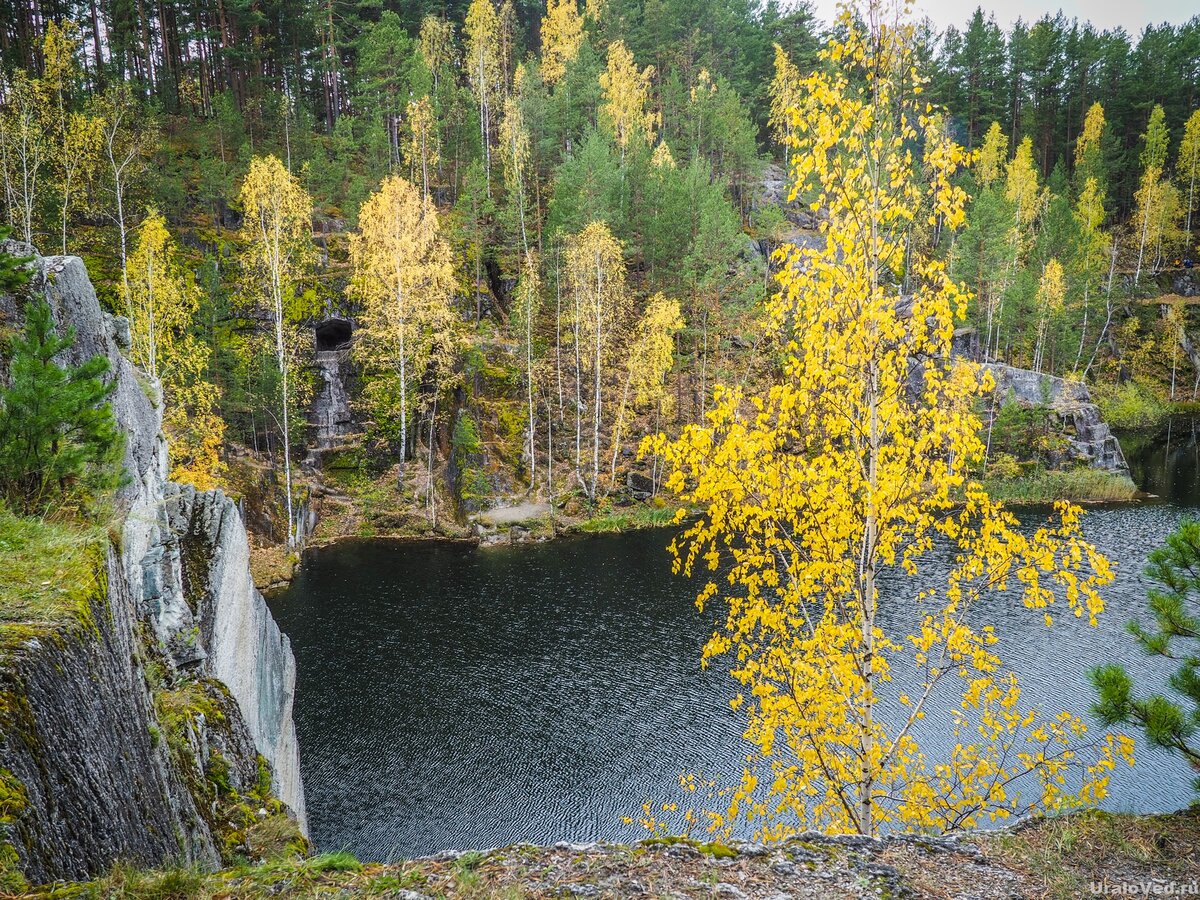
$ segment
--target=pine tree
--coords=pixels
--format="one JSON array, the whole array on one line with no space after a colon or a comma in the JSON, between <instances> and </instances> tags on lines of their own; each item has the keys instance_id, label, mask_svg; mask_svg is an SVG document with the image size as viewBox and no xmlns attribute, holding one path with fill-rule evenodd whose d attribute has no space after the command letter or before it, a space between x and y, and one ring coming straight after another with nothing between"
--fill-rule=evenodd
<instances>
[{"instance_id":1,"label":"pine tree","mask_svg":"<svg viewBox=\"0 0 1200 900\"><path fill-rule=\"evenodd\" d=\"M74 345L74 331L56 335L50 306L43 298L26 303L24 334L13 341L10 368L10 386L0 391L0 497L22 515L43 515L49 512L82 509L121 483L124 440L108 400L116 386L103 378L110 370L108 358L98 355L77 367L57 365L53 358Z\"/></svg>"},{"instance_id":2,"label":"pine tree","mask_svg":"<svg viewBox=\"0 0 1200 900\"><path fill-rule=\"evenodd\" d=\"M1167 539L1165 545L1152 551L1145 574L1155 585L1147 595L1155 623L1152 631L1133 621L1128 628L1146 653L1174 661L1180 666L1168 679L1175 696L1157 692L1142 696L1135 695L1133 680L1122 666L1115 664L1098 667L1089 674L1099 697L1092 710L1105 725L1130 724L1143 728L1150 743L1181 755L1197 773L1194 788L1200 791L1200 619L1200 521L1185 521Z\"/></svg>"}]
</instances>

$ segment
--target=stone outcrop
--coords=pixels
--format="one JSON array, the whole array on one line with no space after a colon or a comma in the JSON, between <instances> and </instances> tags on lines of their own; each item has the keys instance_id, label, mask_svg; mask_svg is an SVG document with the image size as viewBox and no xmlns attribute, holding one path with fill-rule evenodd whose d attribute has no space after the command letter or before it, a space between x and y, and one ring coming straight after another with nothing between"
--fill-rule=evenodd
<instances>
[{"instance_id":1,"label":"stone outcrop","mask_svg":"<svg viewBox=\"0 0 1200 900\"><path fill-rule=\"evenodd\" d=\"M28 880L37 883L92 874L119 858L145 866L171 859L208 867L220 861L216 844L193 797L158 734L149 693L137 657L133 603L124 585L120 557L112 552L98 559L96 585L82 616L13 643L0 662L0 689L3 701L0 765L20 786L22 801L11 832L7 837Z\"/></svg>"},{"instance_id":2,"label":"stone outcrop","mask_svg":"<svg viewBox=\"0 0 1200 900\"><path fill-rule=\"evenodd\" d=\"M305 810L292 708L296 675L295 662L287 636L282 634L250 576L248 538L235 505L220 491L198 492L192 487L171 484L168 488L165 507L173 555L177 551L184 590L173 595L174 608L163 607L156 624L168 644L185 649L177 664L186 665L197 657L202 671L224 684L239 706L258 751L272 763L274 793L303 821Z\"/></svg>"},{"instance_id":3,"label":"stone outcrop","mask_svg":"<svg viewBox=\"0 0 1200 900\"><path fill-rule=\"evenodd\" d=\"M351 347L353 336L353 325L349 319L335 316L325 319L316 327L314 335L317 389L309 410L309 423L311 431L310 455L315 462L322 452L339 447L353 431L353 417L350 398L349 384L352 376Z\"/></svg>"},{"instance_id":4,"label":"stone outcrop","mask_svg":"<svg viewBox=\"0 0 1200 900\"><path fill-rule=\"evenodd\" d=\"M1086 386L1082 383L997 363L988 363L982 367L991 373L996 383L996 398L1002 403L1011 400L1028 407L1046 406L1057 420L1068 443L1070 458L1095 468L1127 476L1129 469L1118 440L1104 421L1097 406L1093 403Z\"/></svg>"},{"instance_id":5,"label":"stone outcrop","mask_svg":"<svg viewBox=\"0 0 1200 900\"><path fill-rule=\"evenodd\" d=\"M122 858L150 866L177 860L203 866L217 864L223 847L203 783L218 760L221 778L232 791L253 791L261 756L271 770L273 791L303 825L304 799L292 714L295 659L249 575L247 537L235 504L219 491L201 493L169 481L159 388L122 355L129 345L128 323L103 313L80 258L35 257L32 292L46 294L59 329L73 328L76 342L61 361L76 365L98 354L109 358L113 383L112 408L127 439L125 465L129 478L117 496L123 519L119 540L104 548L90 613L41 633L9 635L0 647L0 768L12 773L23 795L8 837L28 878L35 882L92 875ZM191 686L196 703L166 720L155 679ZM16 298L0 296L0 321L8 328L20 328L21 310ZM27 255L31 248L9 242L8 252Z\"/></svg>"}]
</instances>

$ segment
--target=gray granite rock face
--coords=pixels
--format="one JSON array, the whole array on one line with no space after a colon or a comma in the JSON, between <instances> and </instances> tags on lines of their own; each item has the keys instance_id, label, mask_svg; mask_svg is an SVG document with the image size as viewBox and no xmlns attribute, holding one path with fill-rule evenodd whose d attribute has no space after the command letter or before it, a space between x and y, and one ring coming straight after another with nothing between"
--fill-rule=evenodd
<instances>
[{"instance_id":1,"label":"gray granite rock face","mask_svg":"<svg viewBox=\"0 0 1200 900\"><path fill-rule=\"evenodd\" d=\"M1010 398L1025 406L1047 405L1062 426L1067 437L1072 457L1095 468L1127 476L1129 469L1118 440L1104 421L1097 406L1093 403L1086 386L1082 383L996 363L988 363L981 368L991 372L996 384L996 396L1002 402Z\"/></svg>"},{"instance_id":2,"label":"gray granite rock face","mask_svg":"<svg viewBox=\"0 0 1200 900\"><path fill-rule=\"evenodd\" d=\"M98 354L108 357L115 386L111 407L127 439L125 466L130 479L117 498L124 517L119 545L109 550L106 591L96 599L95 628L71 633L56 641L30 641L0 663L1 688L19 701L21 715L0 720L0 766L14 772L29 796L14 843L31 881L81 877L104 870L120 858L151 866L177 860L208 866L218 862L215 840L186 784L188 776L151 736L158 730L145 674L146 656L159 656L177 671L222 684L225 727L192 735L198 765L214 750L247 779L254 779L259 752L271 763L276 794L304 824L304 799L292 715L295 657L250 578L248 539L235 505L219 491L202 493L170 482L159 387L120 352L129 345L129 322L103 313L81 259L57 256L35 259L32 292L45 292L59 330L74 329L75 343L60 362L76 365ZM0 295L0 322L13 329L21 326L19 300ZM32 248L8 241L7 251L27 256Z\"/></svg>"},{"instance_id":3,"label":"gray granite rock face","mask_svg":"<svg viewBox=\"0 0 1200 900\"><path fill-rule=\"evenodd\" d=\"M202 671L223 683L237 701L259 752L272 763L274 793L305 823L305 803L299 767L299 752L292 715L296 675L295 661L288 638L280 630L249 574L249 540L235 504L220 491L197 492L192 486L169 485L166 499L166 518L178 555L188 613L187 633L196 636L199 655L185 641L174 643L188 654L178 661L184 665L197 654Z\"/></svg>"},{"instance_id":4,"label":"gray granite rock face","mask_svg":"<svg viewBox=\"0 0 1200 900\"><path fill-rule=\"evenodd\" d=\"M96 630L74 621L52 633L23 641L0 665L0 689L19 712L5 719L0 739L0 765L19 780L25 795L25 805L10 836L27 878L34 883L85 877L107 868L117 858L148 866L172 860L203 866L214 866L220 859L212 834L158 732L144 675L137 658L132 599L124 588L120 557L110 552L107 565L108 585L101 583L90 607Z\"/></svg>"},{"instance_id":5,"label":"gray granite rock face","mask_svg":"<svg viewBox=\"0 0 1200 900\"><path fill-rule=\"evenodd\" d=\"M333 448L353 430L353 418L348 387L351 365L349 348L328 350L318 350L315 355L315 363L318 375L317 390L309 411L309 423L312 430L313 449L318 452Z\"/></svg>"}]
</instances>

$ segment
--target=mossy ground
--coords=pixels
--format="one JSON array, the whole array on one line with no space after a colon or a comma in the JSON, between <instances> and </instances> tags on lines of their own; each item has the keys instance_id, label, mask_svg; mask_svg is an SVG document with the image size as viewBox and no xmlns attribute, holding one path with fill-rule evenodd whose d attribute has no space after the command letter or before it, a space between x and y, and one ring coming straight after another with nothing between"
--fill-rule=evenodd
<instances>
[{"instance_id":1,"label":"mossy ground","mask_svg":"<svg viewBox=\"0 0 1200 900\"><path fill-rule=\"evenodd\" d=\"M1097 893L1090 888L1094 883L1114 886L1156 881L1189 885L1193 895L1200 893L1200 807L1164 816L1119 815L1097 811L1037 821L1033 826L982 841L987 852L1022 874L1036 887L1035 895L1052 900L1064 900Z\"/></svg>"},{"instance_id":2,"label":"mossy ground","mask_svg":"<svg viewBox=\"0 0 1200 900\"><path fill-rule=\"evenodd\" d=\"M91 614L91 601L104 590L104 556L107 544L104 530L100 527L57 523L39 519L18 517L0 506L0 632L3 636L0 651L14 638L19 639L29 630L71 621L85 621Z\"/></svg>"},{"instance_id":3,"label":"mossy ground","mask_svg":"<svg viewBox=\"0 0 1200 900\"><path fill-rule=\"evenodd\" d=\"M1032 822L1012 833L972 835L952 842L921 839L858 843L816 836L770 848L710 845L680 838L648 841L636 846L558 845L550 848L519 845L499 850L442 856L387 865L361 863L347 853L332 853L309 858L281 857L256 866L239 865L209 876L188 869L149 873L121 868L91 883L45 887L35 897L119 900L215 900L219 898L396 898L402 900L539 900L571 897L626 898L780 898L973 898L996 900L1026 897L1061 898L1087 896L1090 883L1127 884L1149 880L1178 885L1200 884L1200 811L1161 816L1114 815L1092 812Z\"/></svg>"},{"instance_id":4,"label":"mossy ground","mask_svg":"<svg viewBox=\"0 0 1200 900\"><path fill-rule=\"evenodd\" d=\"M212 743L204 740L203 733L214 734L230 727L227 711L235 704L224 685L212 679L183 679L171 686L159 685L153 692L156 721L175 765L218 841L222 856L228 863L239 859L272 860L281 857L295 858L307 851L308 845L291 815L271 793L271 774L267 761L260 755L257 760L257 777L248 784L235 784L230 763ZM202 745L207 746L206 759L198 759L195 750Z\"/></svg>"}]
</instances>

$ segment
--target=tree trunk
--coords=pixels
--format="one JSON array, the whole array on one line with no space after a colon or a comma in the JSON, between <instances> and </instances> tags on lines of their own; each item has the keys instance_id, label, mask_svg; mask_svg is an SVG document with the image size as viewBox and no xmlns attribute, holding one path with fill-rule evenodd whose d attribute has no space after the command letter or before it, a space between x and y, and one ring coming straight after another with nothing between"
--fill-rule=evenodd
<instances>
[{"instance_id":1,"label":"tree trunk","mask_svg":"<svg viewBox=\"0 0 1200 900\"><path fill-rule=\"evenodd\" d=\"M280 282L280 266L277 249L272 274L277 364L281 374L283 448L286 492L286 509L288 522L287 545L289 549L294 549L296 542L293 490L290 456L289 374L284 343L283 324L282 286Z\"/></svg>"}]
</instances>

